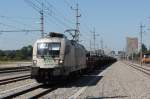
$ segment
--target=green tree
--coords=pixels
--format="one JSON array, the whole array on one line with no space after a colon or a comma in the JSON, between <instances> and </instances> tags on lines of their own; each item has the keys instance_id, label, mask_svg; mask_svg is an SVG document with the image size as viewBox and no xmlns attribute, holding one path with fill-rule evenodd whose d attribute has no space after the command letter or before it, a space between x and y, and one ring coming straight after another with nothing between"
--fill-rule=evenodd
<instances>
[{"instance_id":1,"label":"green tree","mask_svg":"<svg viewBox=\"0 0 150 99\"><path fill-rule=\"evenodd\" d=\"M142 44L142 49L143 53L146 53L148 50L145 44Z\"/></svg>"},{"instance_id":2,"label":"green tree","mask_svg":"<svg viewBox=\"0 0 150 99\"><path fill-rule=\"evenodd\" d=\"M33 49L31 45L27 46L26 46L22 48L21 49L22 58L25 59L31 59L32 57L32 49Z\"/></svg>"},{"instance_id":3,"label":"green tree","mask_svg":"<svg viewBox=\"0 0 150 99\"><path fill-rule=\"evenodd\" d=\"M0 56L4 56L5 55L3 51L1 49L0 51Z\"/></svg>"},{"instance_id":4,"label":"green tree","mask_svg":"<svg viewBox=\"0 0 150 99\"><path fill-rule=\"evenodd\" d=\"M25 46L23 47L19 50L3 50L5 51L1 50L0 51L0 60L6 61L9 60L31 60L32 58L32 52L33 48L30 44L29 46Z\"/></svg>"},{"instance_id":5,"label":"green tree","mask_svg":"<svg viewBox=\"0 0 150 99\"><path fill-rule=\"evenodd\" d=\"M20 50L16 50L15 60L22 60L24 56L22 54Z\"/></svg>"}]
</instances>

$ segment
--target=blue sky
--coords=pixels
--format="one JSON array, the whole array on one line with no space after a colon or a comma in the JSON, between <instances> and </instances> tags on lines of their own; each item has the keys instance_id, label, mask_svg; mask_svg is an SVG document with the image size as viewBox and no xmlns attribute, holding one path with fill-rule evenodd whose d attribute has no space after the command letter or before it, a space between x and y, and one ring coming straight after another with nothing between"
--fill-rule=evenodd
<instances>
[{"instance_id":1,"label":"blue sky","mask_svg":"<svg viewBox=\"0 0 150 99\"><path fill-rule=\"evenodd\" d=\"M81 24L80 27L81 35L80 37L81 43L85 45L88 50L90 43L90 39L93 43L92 37L92 33L89 32L93 30L95 26L96 33L100 35L96 37L96 41L97 47L100 47L100 41L102 37L104 41L104 47L114 50L121 50L125 47L126 41L126 37L139 37L139 26L141 22L145 25L145 32L143 36L144 40L143 41L149 48L150 44L149 36L150 38L150 31L147 29L150 28L150 0L78 0L80 11L82 16L80 19ZM40 17L39 13L35 10L27 3L24 1L33 1L33 3L38 4L38 1L42 1L40 0L0 0L0 30L9 30L32 29L39 29L40 27L39 22L40 24ZM53 31L56 32L60 32L62 33L67 29L75 27L75 12L69 8L70 6L75 7L77 0L48 0L44 0L44 4L48 7L45 8L45 13L50 13L45 18L45 28L44 28L46 33ZM18 49L26 45L33 45L36 39L40 38L40 32L31 32L27 33L23 32L8 32L10 33L4 32L6 33L1 33L0 38L0 49ZM51 5L47 5L46 1L48 1ZM68 34L65 35L69 36Z\"/></svg>"}]
</instances>

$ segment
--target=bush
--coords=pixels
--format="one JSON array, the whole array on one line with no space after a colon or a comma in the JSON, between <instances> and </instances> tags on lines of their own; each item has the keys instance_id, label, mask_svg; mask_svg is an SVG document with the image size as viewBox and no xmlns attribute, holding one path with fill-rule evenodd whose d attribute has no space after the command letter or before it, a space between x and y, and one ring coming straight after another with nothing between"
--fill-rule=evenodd
<instances>
[{"instance_id":1,"label":"bush","mask_svg":"<svg viewBox=\"0 0 150 99\"><path fill-rule=\"evenodd\" d=\"M13 60L17 61L24 60L31 60L32 58L32 51L33 49L31 45L27 46L22 47L20 50L3 50L5 51L1 50L0 51L0 61L4 61Z\"/></svg>"}]
</instances>

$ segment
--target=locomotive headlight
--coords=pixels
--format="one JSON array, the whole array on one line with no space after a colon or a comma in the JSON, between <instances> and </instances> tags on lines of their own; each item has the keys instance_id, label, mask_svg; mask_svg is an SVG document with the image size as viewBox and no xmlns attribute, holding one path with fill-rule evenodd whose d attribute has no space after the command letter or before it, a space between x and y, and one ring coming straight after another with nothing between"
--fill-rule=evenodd
<instances>
[{"instance_id":1,"label":"locomotive headlight","mask_svg":"<svg viewBox=\"0 0 150 99\"><path fill-rule=\"evenodd\" d=\"M63 60L60 60L59 63L62 64L63 62Z\"/></svg>"},{"instance_id":2,"label":"locomotive headlight","mask_svg":"<svg viewBox=\"0 0 150 99\"><path fill-rule=\"evenodd\" d=\"M33 66L36 66L37 64L37 60L33 60Z\"/></svg>"}]
</instances>

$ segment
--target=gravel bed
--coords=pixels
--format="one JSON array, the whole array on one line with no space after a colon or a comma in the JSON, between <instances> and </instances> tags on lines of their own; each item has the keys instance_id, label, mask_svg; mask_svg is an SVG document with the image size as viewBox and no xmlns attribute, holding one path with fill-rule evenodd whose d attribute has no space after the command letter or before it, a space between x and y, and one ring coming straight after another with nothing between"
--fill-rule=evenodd
<instances>
[{"instance_id":1,"label":"gravel bed","mask_svg":"<svg viewBox=\"0 0 150 99\"><path fill-rule=\"evenodd\" d=\"M92 79L96 79L97 82L93 84L89 85L91 86L94 86L101 78L102 77L98 78L97 77L96 75L98 75L100 71L95 71L94 75L93 73L89 75L84 75L80 78L74 81L69 84L65 84L68 86L62 86L60 87L56 90L55 90L52 92L43 96L42 98L45 99L67 99L83 87L88 86L89 81L94 80Z\"/></svg>"},{"instance_id":2,"label":"gravel bed","mask_svg":"<svg viewBox=\"0 0 150 99\"><path fill-rule=\"evenodd\" d=\"M43 99L49 99L47 98L54 99L68 99L68 97L72 95L76 92L81 88L83 87L81 86L85 86L87 82L88 81L84 79L88 79L86 78L81 79L83 78L80 79L72 83L67 85L66 83L67 86L60 86L59 88L48 94L43 96Z\"/></svg>"},{"instance_id":3,"label":"gravel bed","mask_svg":"<svg viewBox=\"0 0 150 99\"><path fill-rule=\"evenodd\" d=\"M66 87L68 86L63 86L59 85L61 86L53 85L55 86L43 86L31 91L19 96L13 99L33 99L31 98L36 99L67 99L67 97L68 97L72 94L76 92L76 91L80 89L80 86L79 88L75 87L71 86L73 87L70 86ZM56 88L52 88L56 86L57 86Z\"/></svg>"},{"instance_id":4,"label":"gravel bed","mask_svg":"<svg viewBox=\"0 0 150 99\"><path fill-rule=\"evenodd\" d=\"M132 68L120 62L118 62L114 64L109 68L108 68L107 72L104 73L102 78L97 85L89 87L87 89L84 93L79 96L79 99L83 99L87 98L92 99L107 98L122 99L120 98L129 99L149 99L150 97L150 78L141 72Z\"/></svg>"},{"instance_id":5,"label":"gravel bed","mask_svg":"<svg viewBox=\"0 0 150 99\"><path fill-rule=\"evenodd\" d=\"M39 95L41 93L48 91L50 89L38 88L30 92L28 92L24 94L14 98L15 99L29 99L33 98L35 96ZM34 98L34 99L35 99L36 98Z\"/></svg>"},{"instance_id":6,"label":"gravel bed","mask_svg":"<svg viewBox=\"0 0 150 99\"><path fill-rule=\"evenodd\" d=\"M90 75L83 75L81 78L77 79L70 83L60 86L59 85L57 89L52 89L51 87L39 88L31 92L29 92L25 94L18 97L16 98L19 99L26 99L31 98L37 95L38 97L35 98L46 99L67 99L71 96L78 92L82 89L85 88L81 94L76 98L79 99L101 99L105 98L122 99L120 98L127 99L150 99L150 76L146 75L143 73L119 61L113 64L105 70L103 72L97 71L95 72L100 72L98 75L98 73ZM0 92L2 88L3 90L13 88L22 85L30 83L34 81L34 80L29 79L27 80L21 81L11 84L9 84L5 86L0 86ZM97 79L96 82L93 83L89 85L88 82L92 81L95 77Z\"/></svg>"},{"instance_id":7,"label":"gravel bed","mask_svg":"<svg viewBox=\"0 0 150 99\"><path fill-rule=\"evenodd\" d=\"M25 79L27 80L16 81L18 82L9 83L4 85L0 85L0 92L3 91L11 89L17 87L27 84L34 82L36 81L32 79Z\"/></svg>"}]
</instances>

